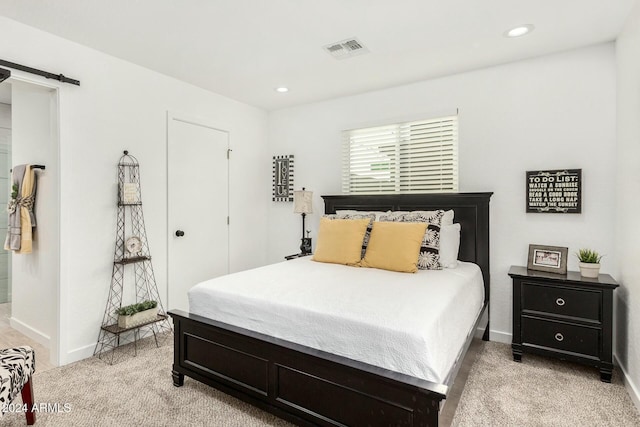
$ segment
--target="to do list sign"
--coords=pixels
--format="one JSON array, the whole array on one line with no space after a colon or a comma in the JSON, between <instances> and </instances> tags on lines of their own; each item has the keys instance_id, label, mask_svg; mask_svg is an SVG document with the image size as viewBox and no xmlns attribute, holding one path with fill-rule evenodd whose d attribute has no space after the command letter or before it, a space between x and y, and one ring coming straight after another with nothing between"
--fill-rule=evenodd
<instances>
[{"instance_id":1,"label":"to do list sign","mask_svg":"<svg viewBox=\"0 0 640 427\"><path fill-rule=\"evenodd\" d=\"M581 169L574 169L568 170L531 171L526 171L527 199L526 213L581 213Z\"/></svg>"}]
</instances>

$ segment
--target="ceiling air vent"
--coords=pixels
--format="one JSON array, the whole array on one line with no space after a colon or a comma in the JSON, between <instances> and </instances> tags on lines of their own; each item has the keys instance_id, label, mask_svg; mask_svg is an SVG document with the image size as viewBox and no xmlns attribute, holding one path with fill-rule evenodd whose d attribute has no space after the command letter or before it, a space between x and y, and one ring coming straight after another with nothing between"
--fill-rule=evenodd
<instances>
[{"instance_id":1,"label":"ceiling air vent","mask_svg":"<svg viewBox=\"0 0 640 427\"><path fill-rule=\"evenodd\" d=\"M360 41L355 38L351 38L324 46L324 49L332 56L337 59L343 59L370 52Z\"/></svg>"}]
</instances>

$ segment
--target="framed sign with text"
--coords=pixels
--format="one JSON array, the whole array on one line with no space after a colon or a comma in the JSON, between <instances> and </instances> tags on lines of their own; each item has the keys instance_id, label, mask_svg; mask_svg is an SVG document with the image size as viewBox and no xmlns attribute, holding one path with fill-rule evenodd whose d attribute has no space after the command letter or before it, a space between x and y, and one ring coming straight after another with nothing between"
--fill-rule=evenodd
<instances>
[{"instance_id":1,"label":"framed sign with text","mask_svg":"<svg viewBox=\"0 0 640 427\"><path fill-rule=\"evenodd\" d=\"M581 213L581 205L582 199L581 188L582 182L581 173L581 169L566 169L562 170L534 171L526 171L526 213Z\"/></svg>"},{"instance_id":2,"label":"framed sign with text","mask_svg":"<svg viewBox=\"0 0 640 427\"><path fill-rule=\"evenodd\" d=\"M280 156L273 156L273 185L272 200L282 202L293 202L293 185L294 157L293 155L282 155Z\"/></svg>"}]
</instances>

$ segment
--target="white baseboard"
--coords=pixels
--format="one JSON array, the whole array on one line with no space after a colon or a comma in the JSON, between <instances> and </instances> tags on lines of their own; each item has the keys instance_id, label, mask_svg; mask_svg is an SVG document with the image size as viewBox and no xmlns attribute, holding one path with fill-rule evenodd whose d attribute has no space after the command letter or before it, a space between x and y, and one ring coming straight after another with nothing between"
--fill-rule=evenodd
<instances>
[{"instance_id":1,"label":"white baseboard","mask_svg":"<svg viewBox=\"0 0 640 427\"><path fill-rule=\"evenodd\" d=\"M33 328L17 319L11 316L10 321L10 326L14 329L32 339L42 345L49 350L50 347L50 337L37 329Z\"/></svg>"},{"instance_id":2,"label":"white baseboard","mask_svg":"<svg viewBox=\"0 0 640 427\"><path fill-rule=\"evenodd\" d=\"M635 406L640 412L640 388L633 381L626 371L624 367L617 358L614 354L614 361L616 366L619 367L622 374L622 378L629 395Z\"/></svg>"},{"instance_id":3,"label":"white baseboard","mask_svg":"<svg viewBox=\"0 0 640 427\"><path fill-rule=\"evenodd\" d=\"M512 334L507 332L492 330L490 330L490 341L493 341L507 344L511 344L512 340Z\"/></svg>"},{"instance_id":4,"label":"white baseboard","mask_svg":"<svg viewBox=\"0 0 640 427\"><path fill-rule=\"evenodd\" d=\"M78 361L88 358L93 356L94 349L96 344L94 343L69 351L61 362L60 364L63 365L69 364Z\"/></svg>"},{"instance_id":5,"label":"white baseboard","mask_svg":"<svg viewBox=\"0 0 640 427\"><path fill-rule=\"evenodd\" d=\"M507 344L511 344L512 340L512 334L510 333L499 331L494 330L490 330L490 341L498 342ZM484 328L477 328L478 336L482 336L484 332Z\"/></svg>"},{"instance_id":6,"label":"white baseboard","mask_svg":"<svg viewBox=\"0 0 640 427\"><path fill-rule=\"evenodd\" d=\"M79 361L88 358L93 357L96 346L96 343L92 343L69 351L60 363L61 366ZM133 337L129 336L130 337L123 338L120 342L121 345L129 344L134 342Z\"/></svg>"}]
</instances>

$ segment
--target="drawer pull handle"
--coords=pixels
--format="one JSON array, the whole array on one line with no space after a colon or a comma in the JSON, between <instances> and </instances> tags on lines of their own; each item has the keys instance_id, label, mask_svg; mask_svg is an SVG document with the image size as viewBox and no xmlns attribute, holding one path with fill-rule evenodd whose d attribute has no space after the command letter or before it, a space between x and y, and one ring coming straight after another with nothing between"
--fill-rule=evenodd
<instances>
[{"instance_id":1,"label":"drawer pull handle","mask_svg":"<svg viewBox=\"0 0 640 427\"><path fill-rule=\"evenodd\" d=\"M560 333L556 333L555 335L555 339L560 342L564 340L564 338L562 334Z\"/></svg>"},{"instance_id":2,"label":"drawer pull handle","mask_svg":"<svg viewBox=\"0 0 640 427\"><path fill-rule=\"evenodd\" d=\"M556 300L556 304L559 306L564 306L565 304L565 300L561 298L557 298Z\"/></svg>"}]
</instances>

